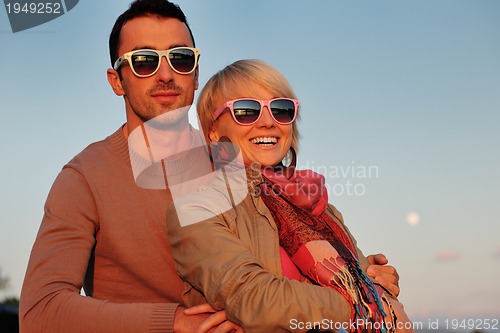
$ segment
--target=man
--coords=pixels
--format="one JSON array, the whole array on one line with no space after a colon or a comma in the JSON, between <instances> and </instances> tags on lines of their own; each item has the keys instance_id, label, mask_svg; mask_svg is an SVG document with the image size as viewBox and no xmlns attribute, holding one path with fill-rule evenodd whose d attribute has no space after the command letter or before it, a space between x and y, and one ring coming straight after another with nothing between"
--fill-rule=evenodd
<instances>
[{"instance_id":1,"label":"man","mask_svg":"<svg viewBox=\"0 0 500 333\"><path fill-rule=\"evenodd\" d=\"M113 67L107 71L109 83L116 95L124 97L127 123L104 140L92 144L65 165L55 181L47 199L44 216L31 255L21 295L20 314L20 331L25 333L38 332L107 332L133 333L148 332L193 332L200 326L206 331L221 324L226 325L224 313L187 315L179 305L182 301L183 282L178 276L171 254L166 227L166 210L171 199L168 190L153 190L141 188L136 185L130 163L127 139L132 131L150 119L172 112L171 122L187 122L187 113L178 111L191 104L198 86L197 52L191 31L182 10L167 1L139 0L132 3L130 8L118 18L110 36L110 54ZM397 276L389 266L384 267L374 266L375 271L398 293ZM174 153L179 141L189 140L189 126L177 126L176 139L165 142ZM168 50L156 61L158 53L143 50ZM81 287L90 298L80 296ZM385 257L378 262L384 264Z\"/></svg>"}]
</instances>

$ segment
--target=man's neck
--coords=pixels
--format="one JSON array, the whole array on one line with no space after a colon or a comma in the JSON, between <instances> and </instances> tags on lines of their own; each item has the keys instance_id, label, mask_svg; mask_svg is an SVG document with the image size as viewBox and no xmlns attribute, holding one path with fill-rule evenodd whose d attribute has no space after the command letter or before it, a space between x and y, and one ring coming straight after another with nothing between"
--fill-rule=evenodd
<instances>
[{"instance_id":1,"label":"man's neck","mask_svg":"<svg viewBox=\"0 0 500 333\"><path fill-rule=\"evenodd\" d=\"M174 124L166 124L158 123L153 120L141 124L129 132L130 125L128 122L123 128L123 132L129 143L130 148L140 155L146 158L146 153L156 161L187 151L193 147L194 139L191 126L190 126L187 115ZM135 138L132 141L128 140L131 135Z\"/></svg>"}]
</instances>

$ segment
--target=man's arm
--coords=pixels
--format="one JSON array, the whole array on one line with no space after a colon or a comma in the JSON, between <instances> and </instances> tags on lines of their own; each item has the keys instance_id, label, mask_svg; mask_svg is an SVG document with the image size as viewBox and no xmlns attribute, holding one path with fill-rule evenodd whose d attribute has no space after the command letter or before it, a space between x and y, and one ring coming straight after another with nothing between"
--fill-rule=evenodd
<instances>
[{"instance_id":1,"label":"man's arm","mask_svg":"<svg viewBox=\"0 0 500 333\"><path fill-rule=\"evenodd\" d=\"M81 290L91 254L94 248L99 221L96 205L88 184L81 174L73 169L65 168L58 176L49 194L45 207L45 213L31 255L21 295L20 310L20 328L23 333L41 332L60 333L72 332L77 333L99 332L110 333L172 332L177 303L132 303L120 304L79 295Z\"/></svg>"}]
</instances>

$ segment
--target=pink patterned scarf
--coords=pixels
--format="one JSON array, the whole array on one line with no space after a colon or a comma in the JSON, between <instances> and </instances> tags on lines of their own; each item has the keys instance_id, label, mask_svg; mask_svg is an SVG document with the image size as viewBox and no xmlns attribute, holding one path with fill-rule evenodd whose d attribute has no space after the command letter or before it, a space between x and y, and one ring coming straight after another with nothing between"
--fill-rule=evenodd
<instances>
[{"instance_id":1,"label":"pink patterned scarf","mask_svg":"<svg viewBox=\"0 0 500 333\"><path fill-rule=\"evenodd\" d=\"M382 289L376 287L360 266L356 256L356 250L348 234L325 212L328 202L328 195L326 190L324 177L310 170L296 170L293 176L289 179L280 174L267 169L263 169L264 182L259 185L262 199L270 211L278 227L280 244L303 274L319 285L333 288L343 295L351 305L351 319L354 323L360 320L371 322L374 332L387 332L383 324L386 315L381 302ZM367 330L361 326L357 326L352 332L360 332Z\"/></svg>"}]
</instances>

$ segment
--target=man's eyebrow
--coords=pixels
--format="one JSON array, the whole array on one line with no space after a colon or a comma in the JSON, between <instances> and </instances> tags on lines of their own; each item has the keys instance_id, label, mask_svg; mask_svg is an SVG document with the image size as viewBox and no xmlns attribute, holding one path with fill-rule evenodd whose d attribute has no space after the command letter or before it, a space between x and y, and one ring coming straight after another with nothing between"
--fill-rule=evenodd
<instances>
[{"instance_id":1,"label":"man's eyebrow","mask_svg":"<svg viewBox=\"0 0 500 333\"><path fill-rule=\"evenodd\" d=\"M132 51L134 51L144 49L155 49L154 47L146 45L140 45L142 46L137 46L132 49Z\"/></svg>"},{"instance_id":2,"label":"man's eyebrow","mask_svg":"<svg viewBox=\"0 0 500 333\"><path fill-rule=\"evenodd\" d=\"M137 46L132 49L132 51L141 50L141 49L145 49L160 50L150 45L140 45L142 46ZM179 47L189 47L185 44L175 44L171 45L166 49L165 50L174 48Z\"/></svg>"},{"instance_id":3,"label":"man's eyebrow","mask_svg":"<svg viewBox=\"0 0 500 333\"><path fill-rule=\"evenodd\" d=\"M171 45L170 48L181 47L190 47L186 44L173 44L175 45Z\"/></svg>"}]
</instances>

